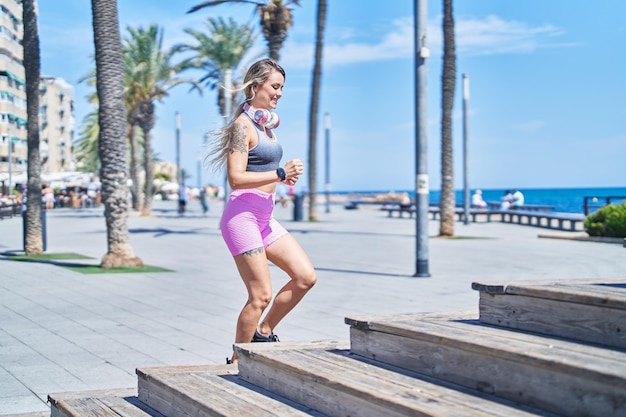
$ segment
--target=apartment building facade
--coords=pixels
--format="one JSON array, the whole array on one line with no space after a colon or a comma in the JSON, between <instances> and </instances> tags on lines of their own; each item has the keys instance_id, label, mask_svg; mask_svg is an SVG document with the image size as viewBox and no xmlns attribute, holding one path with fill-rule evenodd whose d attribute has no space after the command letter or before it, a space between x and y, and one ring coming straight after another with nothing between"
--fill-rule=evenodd
<instances>
[{"instance_id":1,"label":"apartment building facade","mask_svg":"<svg viewBox=\"0 0 626 417\"><path fill-rule=\"evenodd\" d=\"M73 154L74 126L74 99L73 88L61 78L42 76L40 83L39 121L40 125L40 150L43 174L70 171L74 171L75 165Z\"/></svg>"},{"instance_id":2,"label":"apartment building facade","mask_svg":"<svg viewBox=\"0 0 626 417\"><path fill-rule=\"evenodd\" d=\"M0 173L10 172L17 174L25 172L27 164L26 113L25 73L23 63L23 49L21 43L23 36L22 11L21 4L14 0L0 0Z\"/></svg>"},{"instance_id":3,"label":"apartment building facade","mask_svg":"<svg viewBox=\"0 0 626 417\"><path fill-rule=\"evenodd\" d=\"M23 37L22 6L17 0L0 0L0 179L6 181L9 175L23 176L27 169L27 120L25 78L22 41ZM40 108L39 113L40 135L40 151L43 174L55 173L74 170L75 164L73 153L74 125L74 95L72 86L59 77L42 76L40 80Z\"/></svg>"}]
</instances>

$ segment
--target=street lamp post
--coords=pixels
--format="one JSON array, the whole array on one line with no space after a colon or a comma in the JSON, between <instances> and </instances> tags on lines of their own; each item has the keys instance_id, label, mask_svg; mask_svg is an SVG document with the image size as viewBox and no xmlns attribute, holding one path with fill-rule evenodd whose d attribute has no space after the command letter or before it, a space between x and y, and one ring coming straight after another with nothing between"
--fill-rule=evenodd
<instances>
[{"instance_id":1,"label":"street lamp post","mask_svg":"<svg viewBox=\"0 0 626 417\"><path fill-rule=\"evenodd\" d=\"M197 187L199 190L202 186L202 166L201 159L202 158L198 157L197 164L197 174L196 172L197 178Z\"/></svg>"},{"instance_id":2,"label":"street lamp post","mask_svg":"<svg viewBox=\"0 0 626 417\"><path fill-rule=\"evenodd\" d=\"M326 204L326 213L330 213L330 193L331 189L330 178L330 136L331 122L331 118L329 113L325 113L325 182Z\"/></svg>"},{"instance_id":3,"label":"street lamp post","mask_svg":"<svg viewBox=\"0 0 626 417\"><path fill-rule=\"evenodd\" d=\"M8 194L9 196L13 194L12 183L12 175L13 157L12 155L13 141L11 137L10 130L9 128L7 133L8 139L8 155L9 163L8 167L9 181L9 185Z\"/></svg>"},{"instance_id":4,"label":"street lamp post","mask_svg":"<svg viewBox=\"0 0 626 417\"><path fill-rule=\"evenodd\" d=\"M182 172L180 164L180 138L181 120L180 113L177 111L175 114L176 136L176 171L177 181L180 189L182 182Z\"/></svg>"},{"instance_id":5,"label":"street lamp post","mask_svg":"<svg viewBox=\"0 0 626 417\"><path fill-rule=\"evenodd\" d=\"M224 73L224 97L225 101L224 110L225 111L224 118L224 125L227 126L229 121L232 116L232 71L231 69L227 69ZM230 192L229 191L229 185L227 172L225 172L223 185L224 191L224 197L223 199L225 205L228 200Z\"/></svg>"},{"instance_id":6,"label":"street lamp post","mask_svg":"<svg viewBox=\"0 0 626 417\"><path fill-rule=\"evenodd\" d=\"M468 112L469 90L469 78L467 74L463 74L463 149L464 183L464 224L469 226L470 196L469 182L468 149Z\"/></svg>"},{"instance_id":7,"label":"street lamp post","mask_svg":"<svg viewBox=\"0 0 626 417\"><path fill-rule=\"evenodd\" d=\"M415 76L416 90L415 94L416 164L415 200L416 208L416 268L415 277L430 277L428 262L428 217L429 195L429 180L427 164L427 84L427 67L426 60L429 56L429 50L426 43L427 35L427 0L414 0L414 34Z\"/></svg>"}]
</instances>

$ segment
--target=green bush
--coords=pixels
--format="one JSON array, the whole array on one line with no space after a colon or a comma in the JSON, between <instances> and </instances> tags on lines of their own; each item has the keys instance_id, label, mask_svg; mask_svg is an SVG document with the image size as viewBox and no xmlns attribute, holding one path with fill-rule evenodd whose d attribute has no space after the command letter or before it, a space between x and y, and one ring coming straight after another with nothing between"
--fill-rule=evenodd
<instances>
[{"instance_id":1,"label":"green bush","mask_svg":"<svg viewBox=\"0 0 626 417\"><path fill-rule=\"evenodd\" d=\"M619 237L626 237L626 203L622 204L613 204L603 207L596 212L587 216L584 222L585 229L590 236Z\"/></svg>"}]
</instances>

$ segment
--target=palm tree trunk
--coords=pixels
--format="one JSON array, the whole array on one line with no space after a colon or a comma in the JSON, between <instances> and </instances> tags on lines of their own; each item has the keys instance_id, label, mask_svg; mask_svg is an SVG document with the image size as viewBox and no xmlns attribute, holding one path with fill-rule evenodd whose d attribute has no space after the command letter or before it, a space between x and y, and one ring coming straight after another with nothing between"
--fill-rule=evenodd
<instances>
[{"instance_id":1,"label":"palm tree trunk","mask_svg":"<svg viewBox=\"0 0 626 417\"><path fill-rule=\"evenodd\" d=\"M454 222L455 200L453 168L452 125L452 112L454 101L456 77L454 23L452 9L452 0L443 0L444 11L443 24L444 46L442 85L441 158L441 192L440 209L441 213L440 226L440 236L454 236Z\"/></svg>"},{"instance_id":2,"label":"palm tree trunk","mask_svg":"<svg viewBox=\"0 0 626 417\"><path fill-rule=\"evenodd\" d=\"M24 32L23 40L27 106L27 129L28 163L27 167L28 177L25 248L25 253L29 255L34 254L41 254L43 250L42 229L42 208L41 165L39 149L39 90L40 68L40 56L37 18L35 11L34 0L26 0L22 1ZM12 146L11 137L8 145Z\"/></svg>"},{"instance_id":3,"label":"palm tree trunk","mask_svg":"<svg viewBox=\"0 0 626 417\"><path fill-rule=\"evenodd\" d=\"M134 123L130 123L128 133L130 148L130 176L132 183L132 208L140 212L142 206L141 199L141 189L139 179L139 168L140 164L139 147L137 142L136 127Z\"/></svg>"},{"instance_id":4,"label":"palm tree trunk","mask_svg":"<svg viewBox=\"0 0 626 417\"><path fill-rule=\"evenodd\" d=\"M127 181L126 119L124 93L124 70L116 0L92 0L92 10L95 50L97 90L99 105L99 118L100 132L98 149L101 165L102 198L105 208L104 212L107 229L108 252L104 255L101 264L101 268L130 267L138 267L143 265L142 260L135 256L129 241L127 224L129 204Z\"/></svg>"},{"instance_id":5,"label":"palm tree trunk","mask_svg":"<svg viewBox=\"0 0 626 417\"><path fill-rule=\"evenodd\" d=\"M153 171L153 154L151 146L151 134L149 130L143 128L144 136L144 151L145 159L144 163L145 179L144 191L145 195L142 210L141 212L142 216L151 216L151 211L153 196L153 182L154 178Z\"/></svg>"},{"instance_id":6,"label":"palm tree trunk","mask_svg":"<svg viewBox=\"0 0 626 417\"><path fill-rule=\"evenodd\" d=\"M142 209L142 216L150 216L153 197L153 181L154 177L153 168L153 156L151 144L151 130L153 129L155 122L155 107L153 101L145 100L140 103L139 117L139 121L144 137L144 156L145 186L144 190L145 194L144 203Z\"/></svg>"},{"instance_id":7,"label":"palm tree trunk","mask_svg":"<svg viewBox=\"0 0 626 417\"><path fill-rule=\"evenodd\" d=\"M317 19L317 27L314 65L309 126L309 159L308 163L309 171L309 221L318 221L317 212L317 189L316 185L317 173L317 156L316 152L317 146L317 132L319 105L320 88L321 80L322 55L324 40L324 34L327 4L326 0L318 0Z\"/></svg>"}]
</instances>

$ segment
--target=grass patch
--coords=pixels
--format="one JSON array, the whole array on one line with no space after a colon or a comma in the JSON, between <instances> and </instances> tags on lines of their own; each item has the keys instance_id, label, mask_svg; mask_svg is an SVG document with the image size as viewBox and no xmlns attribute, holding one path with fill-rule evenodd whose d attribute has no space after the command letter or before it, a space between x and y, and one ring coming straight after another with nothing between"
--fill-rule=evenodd
<instances>
[{"instance_id":1,"label":"grass patch","mask_svg":"<svg viewBox=\"0 0 626 417\"><path fill-rule=\"evenodd\" d=\"M74 253L44 253L36 255L28 255L21 253L10 252L1 253L2 256L6 256L13 260L20 261L32 261L36 262L41 261L67 260L71 260L94 259L87 256Z\"/></svg>"},{"instance_id":2,"label":"grass patch","mask_svg":"<svg viewBox=\"0 0 626 417\"><path fill-rule=\"evenodd\" d=\"M433 236L434 238L450 240L477 240L494 239L496 239L492 237L487 237L467 236L450 236L452 237L446 236L442 236L436 235L438 236Z\"/></svg>"},{"instance_id":3,"label":"grass patch","mask_svg":"<svg viewBox=\"0 0 626 417\"><path fill-rule=\"evenodd\" d=\"M102 268L97 264L70 262L65 261L80 260L89 260L94 258L87 256L74 253L44 253L36 255L25 255L24 253L12 252L5 252L0 254L11 260L26 262L45 263L65 268L79 273L88 274L109 274L132 273L174 272L165 268L147 265L140 267L113 268L107 269Z\"/></svg>"},{"instance_id":4,"label":"grass patch","mask_svg":"<svg viewBox=\"0 0 626 417\"><path fill-rule=\"evenodd\" d=\"M141 273L164 272L174 272L168 269L154 266L146 265L139 267L117 268L112 268L106 269L102 268L98 265L78 264L71 264L68 263L64 264L57 264L60 266L73 271L85 274L108 274L131 273Z\"/></svg>"}]
</instances>

